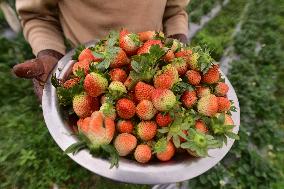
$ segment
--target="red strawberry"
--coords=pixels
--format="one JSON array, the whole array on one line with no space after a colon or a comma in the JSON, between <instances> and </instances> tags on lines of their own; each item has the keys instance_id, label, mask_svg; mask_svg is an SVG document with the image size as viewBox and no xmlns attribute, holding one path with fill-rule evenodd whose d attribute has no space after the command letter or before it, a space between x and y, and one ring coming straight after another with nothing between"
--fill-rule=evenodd
<instances>
[{"instance_id":1,"label":"red strawberry","mask_svg":"<svg viewBox=\"0 0 284 189\"><path fill-rule=\"evenodd\" d=\"M195 126L196 130L202 133L207 133L208 131L208 129L205 123L201 120L197 120L195 123Z\"/></svg>"},{"instance_id":2,"label":"red strawberry","mask_svg":"<svg viewBox=\"0 0 284 189\"><path fill-rule=\"evenodd\" d=\"M210 94L211 94L210 88L208 87L200 86L196 86L196 92L198 97L200 98L204 96L206 96Z\"/></svg>"},{"instance_id":3,"label":"red strawberry","mask_svg":"<svg viewBox=\"0 0 284 189\"><path fill-rule=\"evenodd\" d=\"M131 153L132 150L134 150L137 144L137 140L136 137L131 134L127 133L121 133L116 137L114 142L114 146L116 149L120 157L121 156L126 156Z\"/></svg>"},{"instance_id":4,"label":"red strawberry","mask_svg":"<svg viewBox=\"0 0 284 189\"><path fill-rule=\"evenodd\" d=\"M190 108L197 102L197 98L196 93L195 91L186 91L182 94L181 99L182 103L186 108Z\"/></svg>"},{"instance_id":5,"label":"red strawberry","mask_svg":"<svg viewBox=\"0 0 284 189\"><path fill-rule=\"evenodd\" d=\"M152 101L153 104L156 109L160 111L167 111L174 107L174 106L176 103L176 97L173 92L167 89L155 89L153 92L151 97Z\"/></svg>"},{"instance_id":6,"label":"red strawberry","mask_svg":"<svg viewBox=\"0 0 284 189\"><path fill-rule=\"evenodd\" d=\"M158 46L162 47L162 44L160 40L150 40L146 41L143 45L143 46L140 47L137 52L137 55L140 55L145 53L149 53L149 51L151 47L151 46L156 45L160 45Z\"/></svg>"},{"instance_id":7,"label":"red strawberry","mask_svg":"<svg viewBox=\"0 0 284 189\"><path fill-rule=\"evenodd\" d=\"M217 97L218 107L218 112L225 112L230 110L230 106L231 106L229 99L225 97Z\"/></svg>"},{"instance_id":8,"label":"red strawberry","mask_svg":"<svg viewBox=\"0 0 284 189\"><path fill-rule=\"evenodd\" d=\"M110 77L112 81L118 81L122 82L122 83L126 80L127 76L126 72L122 69L118 68L115 68L111 70L109 74L110 74Z\"/></svg>"},{"instance_id":9,"label":"red strawberry","mask_svg":"<svg viewBox=\"0 0 284 189\"><path fill-rule=\"evenodd\" d=\"M72 71L75 76L78 76L77 72L78 70L82 70L83 68L85 75L87 75L89 71L89 67L90 63L87 59L84 60L80 60L82 61L76 62L73 66Z\"/></svg>"},{"instance_id":10,"label":"red strawberry","mask_svg":"<svg viewBox=\"0 0 284 189\"><path fill-rule=\"evenodd\" d=\"M207 71L202 77L202 81L203 83L212 84L218 82L220 78L220 74L218 68L220 67L217 65L215 65Z\"/></svg>"},{"instance_id":11,"label":"red strawberry","mask_svg":"<svg viewBox=\"0 0 284 189\"><path fill-rule=\"evenodd\" d=\"M225 96L227 93L229 89L228 85L227 84L222 82L218 82L215 88L215 92L216 96Z\"/></svg>"},{"instance_id":12,"label":"red strawberry","mask_svg":"<svg viewBox=\"0 0 284 189\"><path fill-rule=\"evenodd\" d=\"M158 113L156 117L156 120L157 124L161 127L165 127L169 125L173 120L170 115L169 113L168 113L164 115L162 113Z\"/></svg>"},{"instance_id":13,"label":"red strawberry","mask_svg":"<svg viewBox=\"0 0 284 189\"><path fill-rule=\"evenodd\" d=\"M184 75L187 71L187 64L184 59L180 58L177 58L173 59L173 60L171 64L177 69L179 75Z\"/></svg>"},{"instance_id":14,"label":"red strawberry","mask_svg":"<svg viewBox=\"0 0 284 189\"><path fill-rule=\"evenodd\" d=\"M89 124L91 119L91 117L87 117L85 118L81 118L77 121L77 125L80 130L80 131L85 132L87 132L89 128Z\"/></svg>"},{"instance_id":15,"label":"red strawberry","mask_svg":"<svg viewBox=\"0 0 284 189\"><path fill-rule=\"evenodd\" d=\"M134 90L135 92L135 96L138 101L147 100L151 100L151 96L154 89L154 87L150 85L140 81L140 82L137 83Z\"/></svg>"},{"instance_id":16,"label":"red strawberry","mask_svg":"<svg viewBox=\"0 0 284 189\"><path fill-rule=\"evenodd\" d=\"M140 41L144 42L154 38L155 34L155 31L146 31L142 32L139 32L138 34Z\"/></svg>"},{"instance_id":17,"label":"red strawberry","mask_svg":"<svg viewBox=\"0 0 284 189\"><path fill-rule=\"evenodd\" d=\"M134 102L126 98L122 98L117 101L116 106L117 113L119 116L120 117L124 119L129 119L133 117L135 115L136 109Z\"/></svg>"},{"instance_id":18,"label":"red strawberry","mask_svg":"<svg viewBox=\"0 0 284 189\"><path fill-rule=\"evenodd\" d=\"M152 119L155 115L157 111L154 107L151 101L146 100L142 100L137 106L136 109L136 113L138 116L139 117L143 120L148 120Z\"/></svg>"},{"instance_id":19,"label":"red strawberry","mask_svg":"<svg viewBox=\"0 0 284 189\"><path fill-rule=\"evenodd\" d=\"M78 58L79 61L87 60L89 62L93 61L98 62L102 60L103 59L95 57L90 49L87 48L83 50L80 54Z\"/></svg>"},{"instance_id":20,"label":"red strawberry","mask_svg":"<svg viewBox=\"0 0 284 189\"><path fill-rule=\"evenodd\" d=\"M106 78L105 78L101 75L97 73L91 72L93 73L88 74L85 79L84 82L84 88L88 95L95 97L96 97L104 93L108 86L108 82Z\"/></svg>"},{"instance_id":21,"label":"red strawberry","mask_svg":"<svg viewBox=\"0 0 284 189\"><path fill-rule=\"evenodd\" d=\"M162 70L158 71L154 77L154 86L155 88L168 89L172 88L174 84L178 82L179 78L178 72L176 68L173 65L169 64L162 68Z\"/></svg>"},{"instance_id":22,"label":"red strawberry","mask_svg":"<svg viewBox=\"0 0 284 189\"><path fill-rule=\"evenodd\" d=\"M78 95L75 95L72 102L73 104L73 109L76 114L80 117L86 117L90 116L92 112L99 110L99 100L90 96L85 93L82 93Z\"/></svg>"},{"instance_id":23,"label":"red strawberry","mask_svg":"<svg viewBox=\"0 0 284 189\"><path fill-rule=\"evenodd\" d=\"M118 47L116 47L112 49L115 51L110 53L112 58L110 65L110 68L116 68L124 66L129 64L130 62L130 61L127 56L125 52L120 48Z\"/></svg>"},{"instance_id":24,"label":"red strawberry","mask_svg":"<svg viewBox=\"0 0 284 189\"><path fill-rule=\"evenodd\" d=\"M117 123L117 130L121 133L132 133L133 131L134 126L133 125L131 121L129 120L119 120Z\"/></svg>"},{"instance_id":25,"label":"red strawberry","mask_svg":"<svg viewBox=\"0 0 284 189\"><path fill-rule=\"evenodd\" d=\"M120 33L119 44L119 45L128 55L132 55L136 54L137 51L141 43L141 42L138 35L133 33L129 33L126 29L122 29Z\"/></svg>"},{"instance_id":26,"label":"red strawberry","mask_svg":"<svg viewBox=\"0 0 284 189\"><path fill-rule=\"evenodd\" d=\"M173 51L171 49L167 51L167 53L163 56L163 60L168 63L174 60L175 56Z\"/></svg>"},{"instance_id":27,"label":"red strawberry","mask_svg":"<svg viewBox=\"0 0 284 189\"><path fill-rule=\"evenodd\" d=\"M211 94L200 98L197 105L198 112L206 116L213 116L217 113L218 109L218 104L217 97L214 95Z\"/></svg>"},{"instance_id":28,"label":"red strawberry","mask_svg":"<svg viewBox=\"0 0 284 189\"><path fill-rule=\"evenodd\" d=\"M80 78L73 78L71 79L70 79L64 82L63 87L67 89L71 88L75 85L80 81Z\"/></svg>"},{"instance_id":29,"label":"red strawberry","mask_svg":"<svg viewBox=\"0 0 284 189\"><path fill-rule=\"evenodd\" d=\"M97 112L93 112L90 118L86 118L80 128L80 125L78 130L88 137L92 145L92 148L97 148L101 146L102 145L108 144L112 141L114 134L115 130L115 126L114 122L111 118L107 117L104 116L102 112L96 111Z\"/></svg>"},{"instance_id":30,"label":"red strawberry","mask_svg":"<svg viewBox=\"0 0 284 189\"><path fill-rule=\"evenodd\" d=\"M126 79L124 83L125 87L129 90L132 88L133 80L130 76L130 74Z\"/></svg>"},{"instance_id":31,"label":"red strawberry","mask_svg":"<svg viewBox=\"0 0 284 189\"><path fill-rule=\"evenodd\" d=\"M192 54L192 51L190 50L183 50L175 53L175 57L179 58L179 57L183 58L186 62L187 63L191 62L190 61L190 58Z\"/></svg>"},{"instance_id":32,"label":"red strawberry","mask_svg":"<svg viewBox=\"0 0 284 189\"><path fill-rule=\"evenodd\" d=\"M172 142L169 141L167 144L166 150L163 152L158 152L156 155L157 158L161 161L167 161L169 160L174 156L175 152L175 148Z\"/></svg>"},{"instance_id":33,"label":"red strawberry","mask_svg":"<svg viewBox=\"0 0 284 189\"><path fill-rule=\"evenodd\" d=\"M137 134L139 137L141 139L145 141L149 141L149 140L153 139L157 132L157 124L153 121L144 121L140 122L137 126Z\"/></svg>"},{"instance_id":34,"label":"red strawberry","mask_svg":"<svg viewBox=\"0 0 284 189\"><path fill-rule=\"evenodd\" d=\"M193 85L197 85L199 84L201 80L201 76L199 72L192 70L190 70L186 72L186 76L188 80L189 84Z\"/></svg>"},{"instance_id":35,"label":"red strawberry","mask_svg":"<svg viewBox=\"0 0 284 189\"><path fill-rule=\"evenodd\" d=\"M139 162L140 163L146 163L150 160L152 156L152 152L150 147L149 146L144 144L141 144L137 146L135 151L134 154L135 160Z\"/></svg>"}]
</instances>

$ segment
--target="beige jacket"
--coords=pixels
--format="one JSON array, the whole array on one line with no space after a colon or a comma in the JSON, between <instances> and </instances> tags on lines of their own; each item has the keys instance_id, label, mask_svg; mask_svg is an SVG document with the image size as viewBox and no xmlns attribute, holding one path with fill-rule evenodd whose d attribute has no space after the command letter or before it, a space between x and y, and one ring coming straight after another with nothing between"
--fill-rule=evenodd
<instances>
[{"instance_id":1,"label":"beige jacket","mask_svg":"<svg viewBox=\"0 0 284 189\"><path fill-rule=\"evenodd\" d=\"M35 55L40 51L46 49L53 49L63 54L65 53L64 36L76 45L80 43L84 43L96 38L103 38L112 29L119 29L123 27L131 31L136 32L150 30L164 31L167 36L178 34L188 34L188 16L184 9L190 0L16 0L16 7L22 23L24 35L26 39L30 44Z\"/></svg>"}]
</instances>

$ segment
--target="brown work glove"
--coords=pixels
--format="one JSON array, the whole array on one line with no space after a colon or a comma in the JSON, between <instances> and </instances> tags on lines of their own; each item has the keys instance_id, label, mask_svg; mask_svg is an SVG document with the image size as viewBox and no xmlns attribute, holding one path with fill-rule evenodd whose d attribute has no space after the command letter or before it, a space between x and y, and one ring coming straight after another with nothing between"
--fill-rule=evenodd
<instances>
[{"instance_id":1,"label":"brown work glove","mask_svg":"<svg viewBox=\"0 0 284 189\"><path fill-rule=\"evenodd\" d=\"M188 42L187 36L183 34L176 34L169 37L175 39L176 39L185 44Z\"/></svg>"},{"instance_id":2,"label":"brown work glove","mask_svg":"<svg viewBox=\"0 0 284 189\"><path fill-rule=\"evenodd\" d=\"M50 73L59 60L63 55L60 53L56 51L47 49L47 50L40 51L37 56L37 58L25 61L24 63L18 64L13 67L13 71L16 76L23 78L32 79L34 87L34 91L40 102L41 102L43 91L44 84L46 81Z\"/></svg>"}]
</instances>

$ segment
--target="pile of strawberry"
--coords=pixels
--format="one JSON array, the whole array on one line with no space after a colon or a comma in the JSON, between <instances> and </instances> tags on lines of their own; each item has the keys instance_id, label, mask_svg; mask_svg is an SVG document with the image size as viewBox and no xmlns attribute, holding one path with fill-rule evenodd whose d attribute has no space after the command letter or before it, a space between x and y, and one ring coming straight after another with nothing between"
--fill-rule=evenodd
<instances>
[{"instance_id":1,"label":"pile of strawberry","mask_svg":"<svg viewBox=\"0 0 284 189\"><path fill-rule=\"evenodd\" d=\"M209 148L221 148L228 138L238 139L237 135L232 132L234 125L230 111L236 110L226 95L229 88L220 75L218 64L212 59L208 51L198 47L191 47L176 40L165 38L163 33L159 32L149 31L138 33L131 33L123 29L119 32L111 32L105 39L101 40L92 47L79 47L73 57L76 62L71 69L73 73L64 81L52 77L52 83L57 89L58 100L68 117L76 115L76 133L80 139L78 143L71 145L65 153L75 153L80 150L87 147L93 155L106 157L110 157L113 166L118 164L118 156L124 156L135 159L139 163L146 163L152 160L168 161L178 153L187 153L192 156L201 157L207 156Z\"/></svg>"}]
</instances>

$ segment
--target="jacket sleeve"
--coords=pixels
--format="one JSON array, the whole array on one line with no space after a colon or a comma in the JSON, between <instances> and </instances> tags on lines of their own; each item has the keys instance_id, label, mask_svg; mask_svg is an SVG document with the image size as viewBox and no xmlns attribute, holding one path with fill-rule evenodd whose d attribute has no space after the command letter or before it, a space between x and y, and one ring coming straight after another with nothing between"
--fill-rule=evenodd
<instances>
[{"instance_id":1,"label":"jacket sleeve","mask_svg":"<svg viewBox=\"0 0 284 189\"><path fill-rule=\"evenodd\" d=\"M167 3L165 9L163 20L163 29L167 36L169 36L177 34L183 34L187 36L188 36L188 15L186 11L185 10L189 2L189 0L167 0Z\"/></svg>"},{"instance_id":2,"label":"jacket sleeve","mask_svg":"<svg viewBox=\"0 0 284 189\"><path fill-rule=\"evenodd\" d=\"M58 0L16 0L16 8L20 18L23 28L23 32L26 39L30 44L32 48L35 55L37 55L41 50L50 49L57 51L65 55L65 48L63 35L58 16Z\"/></svg>"}]
</instances>

